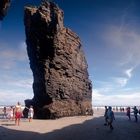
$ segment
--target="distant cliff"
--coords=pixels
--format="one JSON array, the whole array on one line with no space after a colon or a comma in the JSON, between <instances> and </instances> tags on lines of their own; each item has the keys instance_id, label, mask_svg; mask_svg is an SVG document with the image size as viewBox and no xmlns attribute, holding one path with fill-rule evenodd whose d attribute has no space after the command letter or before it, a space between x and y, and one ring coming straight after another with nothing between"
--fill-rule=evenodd
<instances>
[{"instance_id":1,"label":"distant cliff","mask_svg":"<svg viewBox=\"0 0 140 140\"><path fill-rule=\"evenodd\" d=\"M38 7L25 7L25 13L24 20L26 35L27 50L30 62L30 66L33 73L34 82L33 83L33 88L34 96L31 104L34 106L35 112L35 116L38 118L57 118L67 116L81 115L85 115L87 110L88 115L92 115L91 94L92 96L92 86L91 82L88 77L87 67L87 63L84 54L82 50L82 46L79 38L76 34L69 29L64 27L63 21L64 15L63 11L55 4L51 2L44 2Z\"/></svg>"},{"instance_id":2,"label":"distant cliff","mask_svg":"<svg viewBox=\"0 0 140 140\"><path fill-rule=\"evenodd\" d=\"M5 16L10 5L10 0L0 0L0 20L3 20L4 16Z\"/></svg>"}]
</instances>

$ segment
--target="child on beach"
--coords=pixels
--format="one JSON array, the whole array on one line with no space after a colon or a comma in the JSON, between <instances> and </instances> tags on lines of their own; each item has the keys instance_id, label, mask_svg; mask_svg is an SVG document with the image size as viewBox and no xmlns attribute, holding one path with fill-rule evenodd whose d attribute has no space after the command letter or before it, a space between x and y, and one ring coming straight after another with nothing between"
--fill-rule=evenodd
<instances>
[{"instance_id":1,"label":"child on beach","mask_svg":"<svg viewBox=\"0 0 140 140\"><path fill-rule=\"evenodd\" d=\"M34 113L33 106L30 106L29 110L28 115L29 122L31 122L33 118Z\"/></svg>"}]
</instances>

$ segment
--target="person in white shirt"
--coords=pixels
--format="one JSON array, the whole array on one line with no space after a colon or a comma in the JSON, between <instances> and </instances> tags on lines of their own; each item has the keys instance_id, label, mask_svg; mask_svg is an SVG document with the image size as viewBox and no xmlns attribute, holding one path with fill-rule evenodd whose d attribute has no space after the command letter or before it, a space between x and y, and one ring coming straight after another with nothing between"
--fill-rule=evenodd
<instances>
[{"instance_id":1,"label":"person in white shirt","mask_svg":"<svg viewBox=\"0 0 140 140\"><path fill-rule=\"evenodd\" d=\"M28 115L29 122L31 122L33 118L34 112L33 106L30 106L29 110Z\"/></svg>"},{"instance_id":2,"label":"person in white shirt","mask_svg":"<svg viewBox=\"0 0 140 140\"><path fill-rule=\"evenodd\" d=\"M9 120L14 120L14 110L13 106L11 106L8 112L8 115L7 116Z\"/></svg>"}]
</instances>

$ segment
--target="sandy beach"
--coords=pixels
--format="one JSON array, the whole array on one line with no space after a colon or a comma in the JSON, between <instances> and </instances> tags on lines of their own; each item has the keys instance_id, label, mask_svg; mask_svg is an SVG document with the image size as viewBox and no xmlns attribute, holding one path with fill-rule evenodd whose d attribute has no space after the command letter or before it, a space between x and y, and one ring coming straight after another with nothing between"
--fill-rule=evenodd
<instances>
[{"instance_id":1,"label":"sandy beach","mask_svg":"<svg viewBox=\"0 0 140 140\"><path fill-rule=\"evenodd\" d=\"M111 131L108 126L103 126L104 122L103 111L98 110L97 112L96 110L93 116L84 116L68 117L62 118L55 120L33 120L30 124L27 119L22 119L21 122L20 126L16 126L14 125L14 121L8 121L4 119L0 119L0 140L107 140L105 139L112 140L125 140L123 139L130 140L138 140L140 139L140 117L138 118L139 122L137 123L134 122L134 116L132 116L132 120L130 122L128 119L125 114L126 113L120 112L115 112L115 115L116 119L113 124L115 130Z\"/></svg>"}]
</instances>

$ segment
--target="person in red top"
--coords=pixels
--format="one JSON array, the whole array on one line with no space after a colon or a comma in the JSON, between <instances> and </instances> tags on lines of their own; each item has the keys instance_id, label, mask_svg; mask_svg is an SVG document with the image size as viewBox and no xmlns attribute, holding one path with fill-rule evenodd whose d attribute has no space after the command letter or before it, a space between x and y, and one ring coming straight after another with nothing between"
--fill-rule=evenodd
<instances>
[{"instance_id":1,"label":"person in red top","mask_svg":"<svg viewBox=\"0 0 140 140\"><path fill-rule=\"evenodd\" d=\"M15 124L19 126L21 117L22 115L22 111L20 103L18 102L16 106L15 107Z\"/></svg>"}]
</instances>

